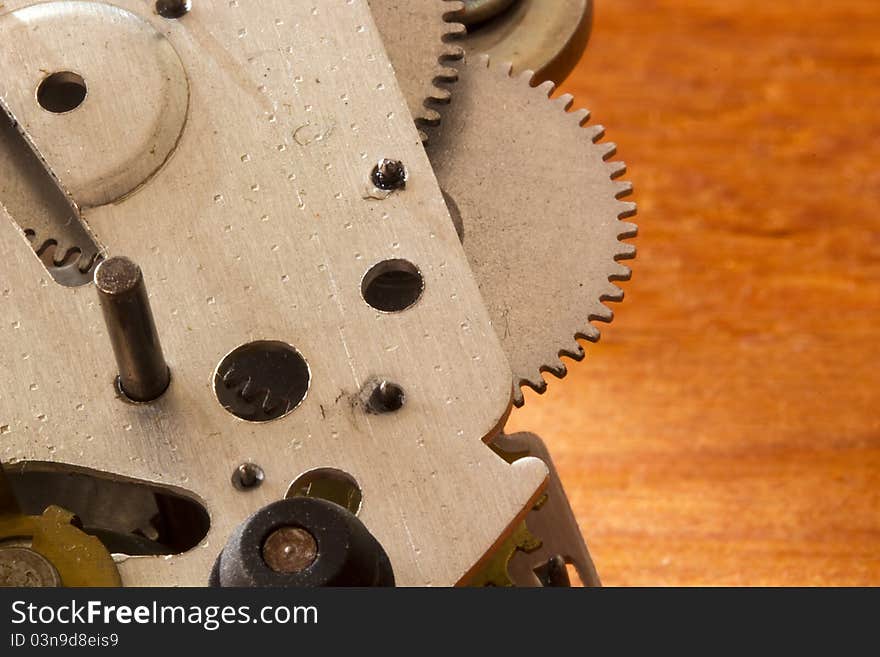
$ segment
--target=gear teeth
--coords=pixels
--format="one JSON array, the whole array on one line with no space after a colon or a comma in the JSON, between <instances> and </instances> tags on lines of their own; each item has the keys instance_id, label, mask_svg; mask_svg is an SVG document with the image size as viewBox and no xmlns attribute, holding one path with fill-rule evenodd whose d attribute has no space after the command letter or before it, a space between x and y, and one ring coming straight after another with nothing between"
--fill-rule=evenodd
<instances>
[{"instance_id":1,"label":"gear teeth","mask_svg":"<svg viewBox=\"0 0 880 657\"><path fill-rule=\"evenodd\" d=\"M581 126L586 132L587 136L593 143L597 143L604 137L605 133L605 127L602 125L596 124L598 125L593 125Z\"/></svg>"},{"instance_id":2,"label":"gear teeth","mask_svg":"<svg viewBox=\"0 0 880 657\"><path fill-rule=\"evenodd\" d=\"M533 374L525 369L526 362L514 374L513 401L516 406L523 406L523 390L526 386L541 395L547 388L546 373L562 379L568 371L562 357L578 361L585 357L585 352L577 340L596 342L600 337L600 331L593 322L611 323L615 313L605 304L621 302L625 292L614 282L629 280L633 270L617 261L635 258L636 252L634 245L621 241L637 235L637 225L622 220L636 214L636 204L620 200L632 194L633 186L629 181L617 180L626 173L626 163L612 160L618 149L614 142L603 142L605 127L599 124L588 124L592 114L586 109L571 110L575 99L570 93L551 98L557 86L551 81L536 85L534 73L528 70L514 75L511 63L494 64L486 54L473 58L464 57L462 67L467 68L486 68L493 79L529 85L525 93L542 94L566 119L576 122L602 162L608 181L613 181L610 188L617 207L611 209L617 222L609 239L616 240L609 245L610 251L604 273L606 280L596 288L597 297L587 306L581 326L573 328L572 335L556 352L555 357L545 356L547 362L539 366Z\"/></svg>"},{"instance_id":3,"label":"gear teeth","mask_svg":"<svg viewBox=\"0 0 880 657\"><path fill-rule=\"evenodd\" d=\"M621 239L635 238L638 234L638 225L630 222L621 221L619 228L620 232L618 236ZM632 245L627 245L633 249L633 253L635 253L635 247Z\"/></svg>"},{"instance_id":4,"label":"gear teeth","mask_svg":"<svg viewBox=\"0 0 880 657\"><path fill-rule=\"evenodd\" d=\"M574 102L574 96L570 94L564 94L556 98L554 102L559 105L562 110L568 112L572 106ZM589 115L587 112L587 116Z\"/></svg>"},{"instance_id":5,"label":"gear teeth","mask_svg":"<svg viewBox=\"0 0 880 657\"><path fill-rule=\"evenodd\" d=\"M449 104L450 98L450 85L457 81L458 73L453 64L464 57L465 52L460 42L466 33L466 27L455 20L454 14L463 10L465 4L459 0L423 0L419 3L401 3L391 0L369 0L370 8L407 100L408 106L424 143L427 139L426 128L438 125L442 115L433 105ZM414 66L413 57L421 58Z\"/></svg>"},{"instance_id":6,"label":"gear teeth","mask_svg":"<svg viewBox=\"0 0 880 657\"><path fill-rule=\"evenodd\" d=\"M599 298L601 310L589 315L585 328L576 334L574 338L596 343L600 340L601 332L589 322L612 323L615 313L603 304L623 302L625 292L611 281L629 281L632 275L632 269L616 261L635 258L637 247L621 240L636 236L638 228L635 224L621 221L619 229L617 251L614 255L614 264L609 267L608 284ZM598 146L601 157L606 162L609 178L613 180L625 174L627 169L625 162L611 160L618 150L615 142L598 143L605 137L606 129L602 124L587 125L592 113L586 109L571 110L574 103L574 95L563 94L552 101L564 112L570 115L585 131L587 137ZM521 380L514 393L514 405L521 406L524 402L521 387L527 386L539 394L545 393L548 384L543 374L548 373L560 379L567 375L567 368L560 358L567 357L577 361L584 360L585 352L581 346L575 342L576 347L563 348L559 350L556 361L540 368L540 381ZM619 200L633 193L633 184L629 181L616 181L615 186L615 198ZM620 201L619 220L636 215L636 203ZM557 87L551 80L536 87L550 97ZM528 70L518 77L532 81L535 75ZM505 66L508 72L511 67Z\"/></svg>"},{"instance_id":7,"label":"gear teeth","mask_svg":"<svg viewBox=\"0 0 880 657\"><path fill-rule=\"evenodd\" d=\"M619 219L629 218L635 215L637 211L637 205L632 202L620 201L621 209L618 215Z\"/></svg>"},{"instance_id":8,"label":"gear teeth","mask_svg":"<svg viewBox=\"0 0 880 657\"><path fill-rule=\"evenodd\" d=\"M467 30L465 25L455 19L456 14L463 12L465 8L465 4L464 0L445 0L446 6L446 10L443 16L443 20L461 30L462 34L466 34Z\"/></svg>"},{"instance_id":9,"label":"gear teeth","mask_svg":"<svg viewBox=\"0 0 880 657\"><path fill-rule=\"evenodd\" d=\"M615 194L615 198L620 199L629 195L633 194L633 184L629 181L619 181L615 183L615 187L617 190Z\"/></svg>"},{"instance_id":10,"label":"gear teeth","mask_svg":"<svg viewBox=\"0 0 880 657\"><path fill-rule=\"evenodd\" d=\"M546 93L548 99L556 89L556 84L553 82L548 80L538 85L537 88ZM533 80L535 76L531 71L531 79Z\"/></svg>"},{"instance_id":11,"label":"gear teeth","mask_svg":"<svg viewBox=\"0 0 880 657\"><path fill-rule=\"evenodd\" d=\"M430 98L436 103L448 104L451 101L452 95L451 91L443 87L435 87L435 94ZM430 113L438 113L434 110L426 107L425 110L426 115Z\"/></svg>"},{"instance_id":12,"label":"gear teeth","mask_svg":"<svg viewBox=\"0 0 880 657\"><path fill-rule=\"evenodd\" d=\"M619 251L616 257L617 260L622 260L631 259L635 258L636 254L636 247L629 243L620 241L618 247Z\"/></svg>"},{"instance_id":13,"label":"gear teeth","mask_svg":"<svg viewBox=\"0 0 880 657\"><path fill-rule=\"evenodd\" d=\"M575 339L582 339L594 343L598 342L601 336L600 330L591 324L587 323L583 329L575 333Z\"/></svg>"},{"instance_id":14,"label":"gear teeth","mask_svg":"<svg viewBox=\"0 0 880 657\"><path fill-rule=\"evenodd\" d=\"M627 167L625 163L621 161L611 161L606 164L607 169L609 174L609 178L613 180L619 178L627 172Z\"/></svg>"},{"instance_id":15,"label":"gear teeth","mask_svg":"<svg viewBox=\"0 0 880 657\"><path fill-rule=\"evenodd\" d=\"M480 59L490 71L494 71L500 78L510 78L512 74L513 66L512 62L504 62L497 66L493 66L488 55L480 55ZM533 73L530 71L525 71L520 74L520 78L525 78L526 83L529 83L533 77Z\"/></svg>"},{"instance_id":16,"label":"gear teeth","mask_svg":"<svg viewBox=\"0 0 880 657\"><path fill-rule=\"evenodd\" d=\"M614 156L617 151L617 146L615 142L611 142L596 143L600 150L601 154L603 160L607 160Z\"/></svg>"},{"instance_id":17,"label":"gear teeth","mask_svg":"<svg viewBox=\"0 0 880 657\"><path fill-rule=\"evenodd\" d=\"M616 256L615 261L614 270L609 275L609 280L616 281L627 281L631 278L632 272L631 268L618 262L619 256Z\"/></svg>"},{"instance_id":18,"label":"gear teeth","mask_svg":"<svg viewBox=\"0 0 880 657\"><path fill-rule=\"evenodd\" d=\"M423 142L427 141L427 134L422 131L421 128L426 127L433 127L439 125L442 118L439 112L432 109L426 108L422 116L417 121L417 125L420 129L420 135Z\"/></svg>"},{"instance_id":19,"label":"gear teeth","mask_svg":"<svg viewBox=\"0 0 880 657\"><path fill-rule=\"evenodd\" d=\"M598 312L589 314L588 321L592 322L595 321L610 324L614 318L614 311L607 307L608 306L601 305L602 310ZM606 295L602 295L600 298L601 302L615 301Z\"/></svg>"},{"instance_id":20,"label":"gear teeth","mask_svg":"<svg viewBox=\"0 0 880 657\"><path fill-rule=\"evenodd\" d=\"M556 362L543 365L540 372L550 374L559 379L564 378L568 372L566 365L562 361L558 356ZM546 386L546 380L542 378L544 380Z\"/></svg>"},{"instance_id":21,"label":"gear teeth","mask_svg":"<svg viewBox=\"0 0 880 657\"><path fill-rule=\"evenodd\" d=\"M585 358L586 352L580 344L574 341L573 344L566 348L560 350L560 356L568 358L577 362L579 362Z\"/></svg>"},{"instance_id":22,"label":"gear teeth","mask_svg":"<svg viewBox=\"0 0 880 657\"><path fill-rule=\"evenodd\" d=\"M611 276L609 276L609 283L605 288L600 298L604 303L605 301L619 303L624 299L624 290L611 282Z\"/></svg>"},{"instance_id":23,"label":"gear teeth","mask_svg":"<svg viewBox=\"0 0 880 657\"><path fill-rule=\"evenodd\" d=\"M585 124L590 120L591 114L589 110L585 109L578 109L580 110L571 111L570 113L572 117L576 120L581 127L585 127ZM567 107L565 111L569 111Z\"/></svg>"}]
</instances>

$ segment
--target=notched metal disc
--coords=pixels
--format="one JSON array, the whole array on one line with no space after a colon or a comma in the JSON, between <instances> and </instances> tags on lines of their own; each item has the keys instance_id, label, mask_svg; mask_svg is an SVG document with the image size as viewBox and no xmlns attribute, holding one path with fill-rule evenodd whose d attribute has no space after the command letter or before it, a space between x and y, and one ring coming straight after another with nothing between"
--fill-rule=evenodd
<instances>
[{"instance_id":1,"label":"notched metal disc","mask_svg":"<svg viewBox=\"0 0 880 657\"><path fill-rule=\"evenodd\" d=\"M525 70L535 71L536 82L552 80L558 83L565 79L577 63L588 42L592 24L592 0L518 0L511 7L476 25L469 25L464 45L470 55L489 54L495 62L511 62L515 73ZM475 13L480 7L471 8L471 13ZM489 5L482 10L494 9ZM457 16L457 20L468 21Z\"/></svg>"},{"instance_id":2,"label":"notched metal disc","mask_svg":"<svg viewBox=\"0 0 880 657\"><path fill-rule=\"evenodd\" d=\"M449 90L436 84L440 80L447 82L454 81L456 73L447 63L461 58L463 52L461 45L451 41L457 36L463 36L465 27L454 20L446 21L453 13L462 9L463 3L456 0L422 0L415 2L408 0L368 0L371 11L413 118L419 123L425 122L432 124L440 120L438 111L424 105L428 99L445 103L449 98Z\"/></svg>"},{"instance_id":3,"label":"notched metal disc","mask_svg":"<svg viewBox=\"0 0 880 657\"><path fill-rule=\"evenodd\" d=\"M588 322L594 320L610 322L613 314L602 302L623 300L623 291L612 282L629 279L630 269L617 261L635 256L635 247L620 240L636 235L636 225L620 220L635 214L635 204L618 200L631 192L631 184L614 180L625 171L624 163L607 161L616 151L613 143L599 143L605 129L598 125L584 126L589 115L586 111L568 113L572 96L548 100L553 83L532 87L530 71L512 79L509 66L489 65L487 57L468 59L461 64L457 93L438 128L430 130L427 150L442 189L461 217L464 249L514 373L514 403L522 405L521 384L542 392L546 389L543 371L562 377L567 372L560 355L580 360L585 355L576 338L597 341L600 332Z\"/></svg>"}]
</instances>

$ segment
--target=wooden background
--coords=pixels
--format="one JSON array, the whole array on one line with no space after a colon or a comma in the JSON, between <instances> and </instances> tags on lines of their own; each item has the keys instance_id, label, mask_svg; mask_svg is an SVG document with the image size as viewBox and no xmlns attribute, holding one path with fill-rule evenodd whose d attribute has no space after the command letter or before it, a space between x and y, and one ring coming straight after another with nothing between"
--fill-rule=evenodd
<instances>
[{"instance_id":1,"label":"wooden background","mask_svg":"<svg viewBox=\"0 0 880 657\"><path fill-rule=\"evenodd\" d=\"M880 300L880 16L876 0L598 0L591 44L575 73L563 86L605 126L628 166L640 208L639 256L615 321L563 382L551 378L547 395L527 394L527 406L514 414L509 429L536 429L551 447L605 585L880 585L880 347L877 340Z\"/></svg>"}]
</instances>

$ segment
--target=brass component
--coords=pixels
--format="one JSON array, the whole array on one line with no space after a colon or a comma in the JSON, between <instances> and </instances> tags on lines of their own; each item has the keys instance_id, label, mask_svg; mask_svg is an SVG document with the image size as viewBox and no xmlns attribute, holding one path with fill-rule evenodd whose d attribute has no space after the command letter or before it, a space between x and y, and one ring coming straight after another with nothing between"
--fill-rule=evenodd
<instances>
[{"instance_id":1,"label":"brass component","mask_svg":"<svg viewBox=\"0 0 880 657\"><path fill-rule=\"evenodd\" d=\"M367 3L200 0L182 20L166 20L141 0L41 2L8 0L0 6L0 102L82 213L84 223L110 256L124 252L150 274L150 301L173 374L173 384L154 404L129 404L111 383L116 370L91 293L56 285L4 209L0 209L0 291L9 321L0 322L2 448L21 462L45 462L71 469L99 470L115 478L182 488L183 495L208 501L213 512L205 544L216 547L171 555L118 558L125 585L198 585L206 582L218 549L244 517L276 500L305 472L332 466L352 476L368 495L359 516L386 549L399 585L453 585L462 579L533 503L546 483L546 467L534 458L507 465L484 446L510 411L510 370L487 313ZM293 413L271 422L243 422L225 409L207 383L230 351L251 341L292 341L312 372L307 396ZM408 261L420 271L424 291L413 305L397 312L378 311L363 298L361 282L380 263ZM38 105L34 92L47 73L72 71L83 78L89 93L79 107L61 115ZM397 412L371 413L352 401L378 373L406 389L407 405ZM407 187L377 199L369 174L381 158L394 158L406 164ZM230 484L230 471L249 461L265 468L264 482L244 496ZM448 30L439 12L437 34Z\"/></svg>"},{"instance_id":2,"label":"brass component","mask_svg":"<svg viewBox=\"0 0 880 657\"><path fill-rule=\"evenodd\" d=\"M75 526L75 516L59 507L49 506L41 516L27 516L19 514L0 514L0 543L20 539L30 539L32 550L46 558L60 576L62 585L66 587L112 587L121 586L121 579L113 559L100 540L83 532Z\"/></svg>"},{"instance_id":3,"label":"brass component","mask_svg":"<svg viewBox=\"0 0 880 657\"><path fill-rule=\"evenodd\" d=\"M512 587L516 585L508 571L508 567L515 554L519 551L529 553L534 551L541 547L542 541L531 533L525 522L522 522L513 533L505 539L479 571L472 575L466 585L476 587L492 586L501 587ZM536 507L541 505L546 496L537 502Z\"/></svg>"},{"instance_id":4,"label":"brass component","mask_svg":"<svg viewBox=\"0 0 880 657\"><path fill-rule=\"evenodd\" d=\"M550 480L545 495L526 517L526 521L534 532L543 539L539 548L527 553L520 551L514 553L508 563L508 573L517 586L547 586L549 582L559 582L568 576L563 564L571 563L585 587L601 587L600 580L568 500L561 480L546 446L539 436L525 432L508 435L500 434L490 445L495 452L510 462L526 457L537 457L544 461L550 471Z\"/></svg>"},{"instance_id":5,"label":"brass component","mask_svg":"<svg viewBox=\"0 0 880 657\"><path fill-rule=\"evenodd\" d=\"M519 564L537 582L535 563L553 537L563 498L556 474L546 495L549 457L528 450L505 463L484 445L501 429L523 383L541 389L541 371L564 372L559 355L582 356L575 338L599 335L586 322L611 318L601 301L617 299L628 268L614 262L635 252L621 241L635 226L617 221L635 210L618 200L630 187L611 180L623 171L582 113L559 119L569 101L546 102L550 88L532 89L527 83L566 74L589 34L590 0L472 0L470 48L539 72L512 82L508 70L461 64L463 99L450 109L451 129L436 128L463 50L448 40L464 28L445 19L465 6L456 0L369 0L345 3L237 2L202 0L188 13L190 2L8 0L0 5L0 114L0 175L0 223L0 291L11 321L0 323L0 416L4 450L24 464L43 463L69 471L97 471L118 482L137 481L206 502L213 512L203 545L222 546L241 520L290 491L315 494L326 484L377 534L401 585L514 585ZM141 557L86 533L72 513L46 502L22 515L6 482L0 480L0 541L18 541L6 555L11 581L55 582L67 586L203 584L216 553L203 548ZM98 261L125 252L156 275L151 297L175 378L170 389L161 353L151 353L159 384L143 394L110 385L114 373L89 296L78 290ZM234 413L208 379L234 382L226 360L244 345L289 343L307 373L298 400L270 419ZM270 565L285 572L305 568L319 548L296 528L285 528L260 545ZM413 122L437 138L429 163ZM273 415L272 387L254 386L266 415ZM561 581L560 566L572 553L555 550L549 580ZM250 404L252 376L235 393ZM69 496L55 498L88 517ZM510 120L497 121L499 105Z\"/></svg>"}]
</instances>

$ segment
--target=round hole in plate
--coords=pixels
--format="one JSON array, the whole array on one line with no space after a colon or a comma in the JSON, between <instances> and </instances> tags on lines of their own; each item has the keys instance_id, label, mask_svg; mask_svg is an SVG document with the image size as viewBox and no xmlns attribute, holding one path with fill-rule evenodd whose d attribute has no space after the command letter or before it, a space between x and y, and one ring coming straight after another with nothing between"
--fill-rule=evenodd
<instances>
[{"instance_id":1,"label":"round hole in plate","mask_svg":"<svg viewBox=\"0 0 880 657\"><path fill-rule=\"evenodd\" d=\"M168 19L176 19L182 17L191 10L191 0L157 0L156 5L156 12L161 16Z\"/></svg>"},{"instance_id":2,"label":"round hole in plate","mask_svg":"<svg viewBox=\"0 0 880 657\"><path fill-rule=\"evenodd\" d=\"M286 416L300 405L308 393L311 375L308 363L298 350L285 342L264 340L247 343L230 352L219 364L214 374L214 389L218 400L227 411L244 420L255 422L266 422Z\"/></svg>"},{"instance_id":3,"label":"round hole in plate","mask_svg":"<svg viewBox=\"0 0 880 657\"><path fill-rule=\"evenodd\" d=\"M362 296L369 305L378 310L385 312L398 312L409 308L418 301L424 290L424 280L420 271L413 263L403 259L391 259L380 262L372 267L363 278L361 285Z\"/></svg>"},{"instance_id":4,"label":"round hole in plate","mask_svg":"<svg viewBox=\"0 0 880 657\"><path fill-rule=\"evenodd\" d=\"M359 512L362 501L362 491L355 478L342 470L327 467L311 470L299 476L293 483L288 490L285 498L300 497L311 497L323 499L337 504L355 515Z\"/></svg>"},{"instance_id":5,"label":"round hole in plate","mask_svg":"<svg viewBox=\"0 0 880 657\"><path fill-rule=\"evenodd\" d=\"M69 71L62 71L51 74L42 81L37 90L37 100L41 107L50 112L58 114L66 113L78 108L84 101L87 95L87 87L84 79L79 74Z\"/></svg>"}]
</instances>

